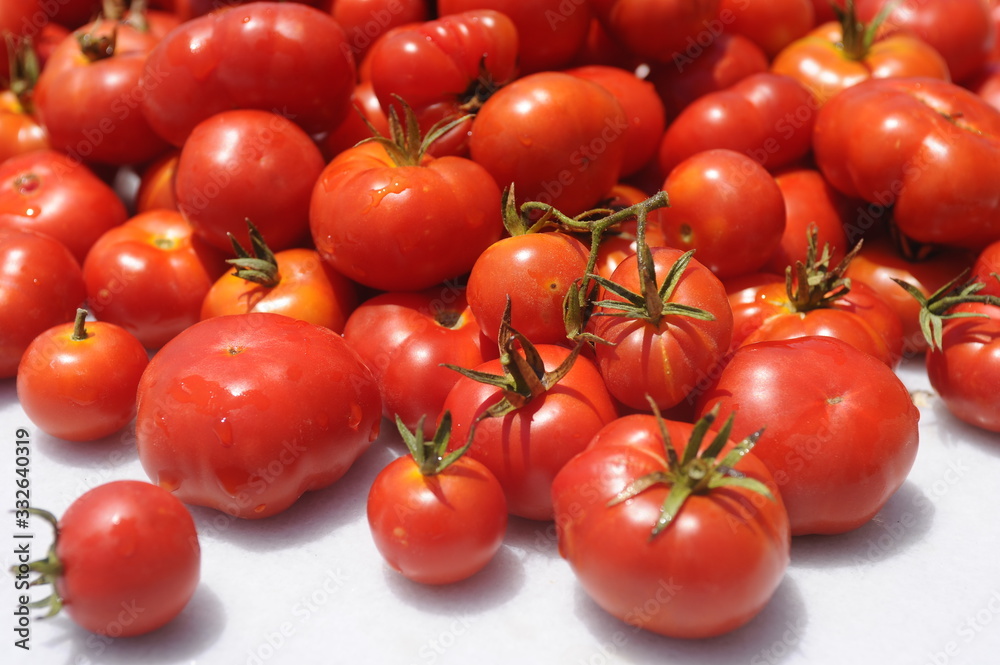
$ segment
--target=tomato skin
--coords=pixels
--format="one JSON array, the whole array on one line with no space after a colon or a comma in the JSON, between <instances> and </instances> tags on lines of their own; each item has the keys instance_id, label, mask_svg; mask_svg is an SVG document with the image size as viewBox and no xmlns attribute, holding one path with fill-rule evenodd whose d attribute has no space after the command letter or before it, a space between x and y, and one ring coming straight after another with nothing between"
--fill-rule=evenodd
<instances>
[{"instance_id":1,"label":"tomato skin","mask_svg":"<svg viewBox=\"0 0 1000 665\"><path fill-rule=\"evenodd\" d=\"M1000 393L1000 384L997 360L1000 354L1000 308L975 302L955 306L950 312L976 313L983 316L946 320L942 333L942 350L927 350L926 365L931 385L940 396L948 410L960 420L993 432L1000 432L1000 405L997 398Z\"/></svg>"},{"instance_id":2,"label":"tomato skin","mask_svg":"<svg viewBox=\"0 0 1000 665\"><path fill-rule=\"evenodd\" d=\"M503 490L495 477L484 465L466 456L460 458L441 473L424 476L413 458L407 455L393 461L378 474L368 494L367 517L376 547L391 567L410 580L423 584L442 585L461 581L480 571L490 562L502 544L508 520L507 508Z\"/></svg>"},{"instance_id":3,"label":"tomato skin","mask_svg":"<svg viewBox=\"0 0 1000 665\"><path fill-rule=\"evenodd\" d=\"M553 516L551 481L565 463L584 448L599 429L619 415L593 363L580 355L566 375L555 385L520 408L502 417L487 418L477 423L473 442L466 455L481 462L496 476L504 490L510 514L534 520L550 520ZM447 396L443 409L451 412L453 420L452 447L457 448L466 440L470 427L476 418L502 397L499 389L461 376ZM553 371L571 353L567 348L540 343L537 347L546 371ZM502 373L500 360L492 360L472 369L498 375Z\"/></svg>"},{"instance_id":4,"label":"tomato skin","mask_svg":"<svg viewBox=\"0 0 1000 665\"><path fill-rule=\"evenodd\" d=\"M0 164L14 156L38 150L50 149L50 144L47 133L34 116L26 111L14 93L9 90L1 90L0 95Z\"/></svg>"},{"instance_id":5,"label":"tomato skin","mask_svg":"<svg viewBox=\"0 0 1000 665\"><path fill-rule=\"evenodd\" d=\"M596 316L591 319L592 332L615 345L598 344L595 349L597 365L610 393L623 404L641 411L648 410L647 392L662 409L679 404L705 375L713 370L728 350L732 333L733 319L725 288L720 280L696 259L692 259L670 300L704 309L714 316L714 321L703 321L680 315L665 316L657 327L648 322L613 316ZM612 274L611 280L638 294L639 288L637 257L631 256L622 261ZM662 280L683 251L662 246L651 250L658 280ZM602 294L600 299L621 300L616 294Z\"/></svg>"},{"instance_id":6,"label":"tomato skin","mask_svg":"<svg viewBox=\"0 0 1000 665\"><path fill-rule=\"evenodd\" d=\"M742 457L737 469L771 487L775 502L747 490L727 488L691 496L668 528L655 537L649 537L667 493L666 486L652 488L627 501L611 507L606 504L634 480L665 466L665 454L655 417L637 413L617 419L598 432L586 450L566 464L554 480L552 490L560 555L568 560L585 591L602 608L630 625L677 638L701 638L724 634L748 622L764 607L779 585L790 558L789 518L769 473L752 452ZM679 455L693 428L689 423L664 422Z\"/></svg>"},{"instance_id":7,"label":"tomato skin","mask_svg":"<svg viewBox=\"0 0 1000 665\"><path fill-rule=\"evenodd\" d=\"M81 264L94 242L106 231L123 223L128 215L125 207L112 188L101 180L86 166L55 150L41 150L10 158L0 165L0 227L16 228L41 232L60 240Z\"/></svg>"},{"instance_id":8,"label":"tomato skin","mask_svg":"<svg viewBox=\"0 0 1000 665\"><path fill-rule=\"evenodd\" d=\"M781 192L785 205L785 226L780 243L763 267L765 271L783 275L787 267L794 266L796 261L806 261L809 231L814 228L816 232L816 241L819 248L829 245L832 265L837 265L849 249L845 224L847 217L847 201L815 169L790 167L775 174L774 178Z\"/></svg>"},{"instance_id":9,"label":"tomato skin","mask_svg":"<svg viewBox=\"0 0 1000 665\"><path fill-rule=\"evenodd\" d=\"M450 391L461 375L440 364L445 363L467 368L475 367L496 356L496 341L482 337L476 319L466 301L466 291L445 285L438 289L433 288L419 292L396 292L379 294L367 300L351 313L344 328L344 338L359 354L375 375L383 402L383 416L391 420L398 416L409 429L414 430L424 415L424 435L428 441L433 437L436 420Z\"/></svg>"},{"instance_id":10,"label":"tomato skin","mask_svg":"<svg viewBox=\"0 0 1000 665\"><path fill-rule=\"evenodd\" d=\"M428 0L320 0L319 6L330 5L329 11L333 18L342 28L353 52L355 62L360 62L376 39L387 31L399 26L426 21L429 13Z\"/></svg>"},{"instance_id":11,"label":"tomato skin","mask_svg":"<svg viewBox=\"0 0 1000 665\"><path fill-rule=\"evenodd\" d=\"M1000 170L1000 113L974 94L948 82L925 78L870 79L848 88L825 104L816 115L813 144L816 161L825 178L840 192L883 206L893 205L894 220L902 233L916 241L977 248L1000 238L1000 204L993 179L984 175ZM966 173L970 176L955 180L953 173Z\"/></svg>"},{"instance_id":12,"label":"tomato skin","mask_svg":"<svg viewBox=\"0 0 1000 665\"><path fill-rule=\"evenodd\" d=\"M970 278L985 285L978 293L1000 297L1000 283L993 273L1000 274L1000 241L997 241L981 249L974 262ZM960 273L961 269L957 264L951 271L952 277Z\"/></svg>"},{"instance_id":13,"label":"tomato skin","mask_svg":"<svg viewBox=\"0 0 1000 665\"><path fill-rule=\"evenodd\" d=\"M593 207L617 182L621 171L625 148L624 136L630 125L621 106L610 93L599 85L562 72L541 72L523 77L502 88L486 101L476 117L470 141L471 158L484 166L500 187L514 183L517 203L532 200L547 203L568 215L575 215Z\"/></svg>"},{"instance_id":14,"label":"tomato skin","mask_svg":"<svg viewBox=\"0 0 1000 665\"><path fill-rule=\"evenodd\" d=\"M318 251L338 272L363 285L382 290L422 290L468 272L480 253L502 234L500 189L481 165L457 156L427 157L419 166L397 166L381 144L368 143L346 150L327 165L314 186L309 212L311 233Z\"/></svg>"},{"instance_id":15,"label":"tomato skin","mask_svg":"<svg viewBox=\"0 0 1000 665\"><path fill-rule=\"evenodd\" d=\"M659 0L653 3L646 0L590 0L591 9L614 40L628 45L630 51L644 59L669 63L700 33L707 31L716 35L723 32L724 25L720 17L721 0L700 0L693 2L686 0Z\"/></svg>"},{"instance_id":16,"label":"tomato skin","mask_svg":"<svg viewBox=\"0 0 1000 665\"><path fill-rule=\"evenodd\" d=\"M135 209L137 213L147 212L161 208L174 210L178 209L175 187L175 177L180 154L178 150L174 149L168 151L141 170L140 177L140 182L136 192Z\"/></svg>"},{"instance_id":17,"label":"tomato skin","mask_svg":"<svg viewBox=\"0 0 1000 665\"><path fill-rule=\"evenodd\" d=\"M336 126L347 114L356 74L352 50L340 25L327 13L300 3L254 2L248 5L212 13L190 20L164 37L147 57L141 83L148 91L140 108L153 129L167 141L179 148L196 125L218 112L235 109L276 110L299 125L309 134L324 132ZM269 48L257 47L266 42Z\"/></svg>"},{"instance_id":18,"label":"tomato skin","mask_svg":"<svg viewBox=\"0 0 1000 665\"><path fill-rule=\"evenodd\" d=\"M756 343L739 348L711 387L697 399L697 415L702 415L718 404L721 408L720 419L736 412L731 438L740 439L762 426L767 428L752 451L771 471L788 509L792 535L844 533L868 522L903 483L917 454L919 413L902 382L884 363L840 340L827 337L804 337L792 340Z\"/></svg>"},{"instance_id":19,"label":"tomato skin","mask_svg":"<svg viewBox=\"0 0 1000 665\"><path fill-rule=\"evenodd\" d=\"M578 240L561 232L527 234L503 238L486 249L475 262L469 275L467 295L470 307L485 338L497 340L508 296L511 302L511 325L534 343L556 344L566 341L566 329L563 317L563 301L575 280L582 279L586 271L589 249Z\"/></svg>"},{"instance_id":20,"label":"tomato skin","mask_svg":"<svg viewBox=\"0 0 1000 665\"><path fill-rule=\"evenodd\" d=\"M732 17L726 26L727 30L748 37L761 47L766 54L771 59L789 44L804 35L815 26L815 12L811 0L780 0L763 3L744 0L722 0L721 13L722 18Z\"/></svg>"},{"instance_id":21,"label":"tomato skin","mask_svg":"<svg viewBox=\"0 0 1000 665\"><path fill-rule=\"evenodd\" d=\"M340 335L320 326L274 313L218 316L192 325L160 350L150 362L139 385L136 427L140 463L151 479L186 503L211 507L245 519L263 518L287 510L304 492L324 488L339 479L378 435L382 405L373 375Z\"/></svg>"},{"instance_id":22,"label":"tomato skin","mask_svg":"<svg viewBox=\"0 0 1000 665\"><path fill-rule=\"evenodd\" d=\"M224 255L195 236L192 227L179 212L160 209L137 215L101 236L88 254L83 266L89 307L96 317L123 327L135 336L149 349L157 349L186 328L199 320L202 303L210 287L225 269Z\"/></svg>"},{"instance_id":23,"label":"tomato skin","mask_svg":"<svg viewBox=\"0 0 1000 665\"><path fill-rule=\"evenodd\" d=\"M390 132L388 120L372 88L371 82L362 80L357 84L351 97L354 110L346 115L343 121L318 142L327 163L342 152L373 135L365 121L366 119L383 136L389 136Z\"/></svg>"},{"instance_id":24,"label":"tomato skin","mask_svg":"<svg viewBox=\"0 0 1000 665\"><path fill-rule=\"evenodd\" d=\"M140 377L148 362L147 351L136 338L120 327L104 322L87 322L86 327L87 338L80 340L73 340L74 323L67 323L51 328L35 338L25 351L18 368L16 385L18 399L25 413L37 427L51 436L72 441L92 441L117 432L131 422L136 410L136 392Z\"/></svg>"},{"instance_id":25,"label":"tomato skin","mask_svg":"<svg viewBox=\"0 0 1000 665\"><path fill-rule=\"evenodd\" d=\"M124 637L145 634L166 624L182 611L196 590L200 575L200 548L194 522L185 506L167 492L149 483L122 479L99 486L78 497L59 520L56 554L65 568L55 584L66 611L76 624L94 633L111 637Z\"/></svg>"}]
</instances>

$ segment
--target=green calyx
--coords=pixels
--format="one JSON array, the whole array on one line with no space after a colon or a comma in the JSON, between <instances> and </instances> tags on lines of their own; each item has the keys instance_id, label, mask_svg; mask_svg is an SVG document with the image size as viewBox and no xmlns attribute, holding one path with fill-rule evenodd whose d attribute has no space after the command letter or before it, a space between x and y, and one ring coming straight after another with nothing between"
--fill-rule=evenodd
<instances>
[{"instance_id":1,"label":"green calyx","mask_svg":"<svg viewBox=\"0 0 1000 665\"><path fill-rule=\"evenodd\" d=\"M465 115L454 118L447 118L431 127L426 134L421 134L416 113L399 95L393 95L404 113L401 120L395 105L390 106L388 115L389 137L382 136L370 122L362 116L373 136L362 140L358 145L374 141L383 147L397 167L409 166L419 166L433 143L449 131L467 120L471 116Z\"/></svg>"},{"instance_id":2,"label":"green calyx","mask_svg":"<svg viewBox=\"0 0 1000 665\"><path fill-rule=\"evenodd\" d=\"M851 283L849 278L844 277L847 267L861 249L863 241L859 241L837 265L831 267L832 251L829 243L825 243L821 253L818 249L818 228L814 225L807 230L808 242L806 262L796 261L795 266L786 268L786 290L793 312L803 312L830 307L832 302L846 295L850 291Z\"/></svg>"},{"instance_id":3,"label":"green calyx","mask_svg":"<svg viewBox=\"0 0 1000 665\"><path fill-rule=\"evenodd\" d=\"M40 62L32 41L30 37L22 37L20 43L16 43L13 35L5 32L4 37L5 47L7 51L9 66L7 87L17 98L18 102L25 113L33 113L32 94L41 70Z\"/></svg>"},{"instance_id":4,"label":"green calyx","mask_svg":"<svg viewBox=\"0 0 1000 665\"><path fill-rule=\"evenodd\" d=\"M967 269L929 296L925 296L918 288L902 279L891 278L921 304L919 321L922 333L932 351L942 351L943 325L945 320L964 318L989 318L986 314L979 312L948 312L954 306L965 303L979 303L1000 306L1000 297L978 293L987 285L975 280L966 279L971 270ZM1000 274L991 273L994 278L1000 281Z\"/></svg>"},{"instance_id":5,"label":"green calyx","mask_svg":"<svg viewBox=\"0 0 1000 665\"><path fill-rule=\"evenodd\" d=\"M28 508L27 512L42 518L52 526L55 536L45 559L35 561L28 564L28 570L33 573L37 573L38 577L30 582L28 586L52 585L53 592L47 597L27 604L33 609L48 608L48 612L41 618L48 618L54 616L62 609L63 603L62 599L55 590L56 580L63 574L63 567L56 553L56 549L59 535L58 520L52 513L42 509ZM20 573L18 566L12 566L10 570L15 575Z\"/></svg>"},{"instance_id":6,"label":"green calyx","mask_svg":"<svg viewBox=\"0 0 1000 665\"><path fill-rule=\"evenodd\" d=\"M737 487L756 492L773 501L775 496L763 482L746 476L734 468L742 457L752 449L763 432L763 428L746 437L720 459L719 455L729 438L735 413L731 413L709 445L699 454L707 432L718 416L719 404L696 422L681 457L677 455L670 436L659 410L653 401L649 401L658 423L667 461L666 467L634 480L608 502L609 508L635 497L654 486L665 485L670 488L650 535L651 541L671 525L689 497L725 487Z\"/></svg>"},{"instance_id":7,"label":"green calyx","mask_svg":"<svg viewBox=\"0 0 1000 665\"><path fill-rule=\"evenodd\" d=\"M831 6L837 17L842 29L842 50L847 57L856 61L864 59L869 52L879 29L900 0L893 0L885 4L876 16L870 23L866 24L858 19L854 0L846 0L843 7L831 2Z\"/></svg>"},{"instance_id":8,"label":"green calyx","mask_svg":"<svg viewBox=\"0 0 1000 665\"><path fill-rule=\"evenodd\" d=\"M445 470L458 459L464 455L471 445L474 437L475 425L471 427L466 441L463 446L451 452L448 451L452 426L452 418L449 411L445 411L435 431L433 438L429 441L425 440L423 432L423 426L425 417L421 417L415 430L411 432L405 425L400 417L396 414L396 426L411 455L416 463L422 475L427 476L437 475Z\"/></svg>"},{"instance_id":9,"label":"green calyx","mask_svg":"<svg viewBox=\"0 0 1000 665\"><path fill-rule=\"evenodd\" d=\"M276 259L274 254L266 243L257 227L247 217L246 221L251 245L249 252L242 246L232 233L227 233L237 258L227 259L227 263L237 268L231 275L270 288L277 286L281 280Z\"/></svg>"}]
</instances>

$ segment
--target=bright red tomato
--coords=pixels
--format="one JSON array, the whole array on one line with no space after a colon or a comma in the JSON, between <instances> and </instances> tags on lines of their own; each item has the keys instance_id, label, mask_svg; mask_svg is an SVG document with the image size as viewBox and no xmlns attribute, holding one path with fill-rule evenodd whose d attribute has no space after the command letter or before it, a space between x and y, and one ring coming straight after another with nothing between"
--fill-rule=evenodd
<instances>
[{"instance_id":1,"label":"bright red tomato","mask_svg":"<svg viewBox=\"0 0 1000 665\"><path fill-rule=\"evenodd\" d=\"M147 351L135 337L120 327L104 322L83 323L87 311L80 309L75 323L66 323L49 329L34 339L23 355L17 373L17 395L24 412L37 427L51 436L74 441L90 441L104 437L120 430L132 421L136 407L136 392L140 377L148 362Z\"/></svg>"},{"instance_id":2,"label":"bright red tomato","mask_svg":"<svg viewBox=\"0 0 1000 665\"><path fill-rule=\"evenodd\" d=\"M756 343L737 350L716 380L697 400L697 414L704 414L718 405L723 416L736 412L732 438L747 436L761 426L766 428L754 452L772 474L787 507L792 535L844 533L868 522L903 483L917 455L919 413L902 381L884 363L840 340L827 337L804 337L792 340Z\"/></svg>"},{"instance_id":3,"label":"bright red tomato","mask_svg":"<svg viewBox=\"0 0 1000 665\"><path fill-rule=\"evenodd\" d=\"M1 90L0 95L0 164L11 157L38 150L48 149L50 145L47 133L34 116L14 93L9 90Z\"/></svg>"},{"instance_id":4,"label":"bright red tomato","mask_svg":"<svg viewBox=\"0 0 1000 665\"><path fill-rule=\"evenodd\" d=\"M179 150L173 149L168 151L141 170L139 183L135 196L135 209L137 213L146 212L160 208L178 210L175 186L175 177L180 154Z\"/></svg>"},{"instance_id":5,"label":"bright red tomato","mask_svg":"<svg viewBox=\"0 0 1000 665\"><path fill-rule=\"evenodd\" d=\"M151 479L186 503L209 506L241 518L263 518L287 510L304 492L324 488L340 478L378 435L382 409L377 385L367 367L341 336L328 329L278 314L255 313L211 318L191 326L154 355L139 385L136 430L140 462Z\"/></svg>"},{"instance_id":6,"label":"bright red tomato","mask_svg":"<svg viewBox=\"0 0 1000 665\"><path fill-rule=\"evenodd\" d=\"M772 58L780 51L795 40L802 37L815 26L816 18L812 0L772 0L768 2L754 2L750 0L722 0L720 13L720 17L726 25L726 30L748 37L761 47L768 57Z\"/></svg>"},{"instance_id":7,"label":"bright red tomato","mask_svg":"<svg viewBox=\"0 0 1000 665\"><path fill-rule=\"evenodd\" d=\"M1000 274L1000 240L983 248L979 253L973 265L971 277L974 281L984 284L984 288L979 293L986 295L1000 296L1000 283L994 273ZM951 272L952 277L961 271L961 266L956 266ZM930 291L932 292L945 284L946 280Z\"/></svg>"},{"instance_id":8,"label":"bright red tomato","mask_svg":"<svg viewBox=\"0 0 1000 665\"><path fill-rule=\"evenodd\" d=\"M388 136L390 132L388 119L373 91L371 81L362 81L357 84L351 97L353 108L340 124L318 142L327 162L331 160L345 150L372 136L372 130L365 121L369 123L383 136Z\"/></svg>"},{"instance_id":9,"label":"bright red tomato","mask_svg":"<svg viewBox=\"0 0 1000 665\"><path fill-rule=\"evenodd\" d=\"M725 26L720 16L721 0L655 0L589 0L591 8L613 39L627 46L630 51L642 58L658 62L671 62L691 44L712 39L723 33Z\"/></svg>"},{"instance_id":10,"label":"bright red tomato","mask_svg":"<svg viewBox=\"0 0 1000 665\"><path fill-rule=\"evenodd\" d=\"M426 21L429 13L428 0L319 0L319 6L330 5L329 11L334 19L343 29L348 43L353 52L355 62L360 62L377 38L389 30L404 25Z\"/></svg>"}]
</instances>

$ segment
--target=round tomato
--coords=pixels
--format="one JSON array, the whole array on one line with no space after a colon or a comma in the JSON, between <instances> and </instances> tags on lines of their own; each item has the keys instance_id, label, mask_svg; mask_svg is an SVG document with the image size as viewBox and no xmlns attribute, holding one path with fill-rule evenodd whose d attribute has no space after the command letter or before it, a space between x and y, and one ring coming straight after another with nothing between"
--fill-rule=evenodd
<instances>
[{"instance_id":1,"label":"round tomato","mask_svg":"<svg viewBox=\"0 0 1000 665\"><path fill-rule=\"evenodd\" d=\"M830 265L836 265L845 256L849 246L845 225L848 209L846 199L828 184L820 173L814 169L793 167L776 172L774 179L780 190L785 206L785 226L779 245L763 266L764 270L781 275L797 261L806 261L809 239L815 228L816 241L819 246L830 246Z\"/></svg>"},{"instance_id":2,"label":"round tomato","mask_svg":"<svg viewBox=\"0 0 1000 665\"><path fill-rule=\"evenodd\" d=\"M1 90L0 95L0 163L14 156L38 150L50 149L50 144L46 130L39 123L33 114L29 112L22 100L10 90Z\"/></svg>"},{"instance_id":3,"label":"round tomato","mask_svg":"<svg viewBox=\"0 0 1000 665\"><path fill-rule=\"evenodd\" d=\"M335 21L342 27L356 62L360 62L376 39L387 31L399 26L427 20L429 11L427 0L320 0L319 7L333 3L330 12Z\"/></svg>"},{"instance_id":4,"label":"round tomato","mask_svg":"<svg viewBox=\"0 0 1000 665\"><path fill-rule=\"evenodd\" d=\"M721 0L701 0L694 2L687 0L590 0L591 9L615 41L626 45L631 52L642 58L658 62L672 62L692 43L699 39L716 37L724 32L725 25L720 16Z\"/></svg>"},{"instance_id":5,"label":"round tomato","mask_svg":"<svg viewBox=\"0 0 1000 665\"><path fill-rule=\"evenodd\" d=\"M750 0L722 0L720 17L726 24L726 30L748 37L761 47L768 57L772 58L790 43L804 35L814 27L816 18L812 0L772 0L768 2L754 2Z\"/></svg>"}]
</instances>

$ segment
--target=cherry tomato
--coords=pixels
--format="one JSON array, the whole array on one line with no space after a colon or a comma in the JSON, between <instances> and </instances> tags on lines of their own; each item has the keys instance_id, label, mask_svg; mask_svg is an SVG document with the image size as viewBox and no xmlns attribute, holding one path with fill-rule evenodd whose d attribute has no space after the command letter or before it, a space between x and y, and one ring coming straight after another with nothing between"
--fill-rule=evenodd
<instances>
[{"instance_id":1,"label":"cherry tomato","mask_svg":"<svg viewBox=\"0 0 1000 665\"><path fill-rule=\"evenodd\" d=\"M186 503L208 506L242 518L263 518L287 510L304 492L327 487L340 478L378 435L382 408L376 383L367 367L341 336L328 329L276 313L253 313L215 317L192 325L159 351L145 370L139 385L136 430L140 462L151 479Z\"/></svg>"}]
</instances>

